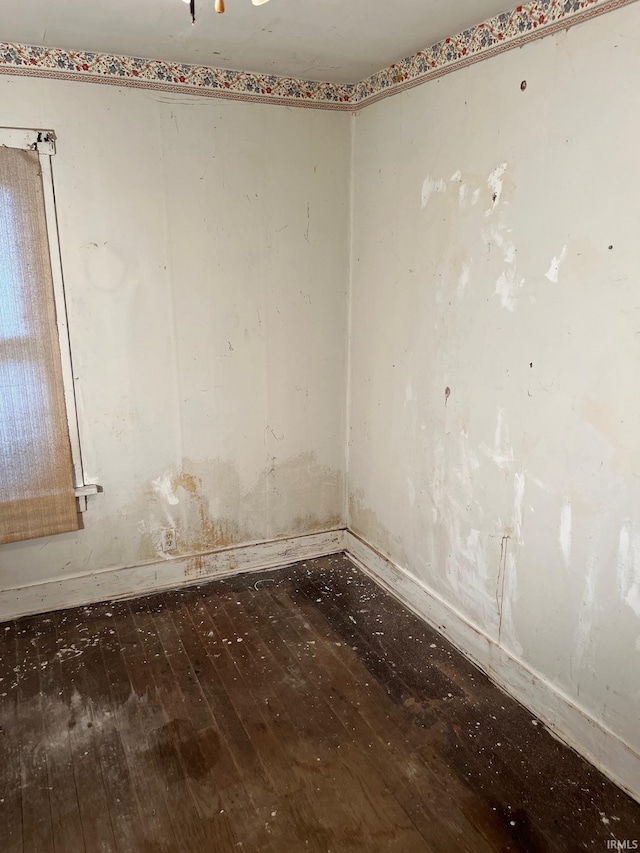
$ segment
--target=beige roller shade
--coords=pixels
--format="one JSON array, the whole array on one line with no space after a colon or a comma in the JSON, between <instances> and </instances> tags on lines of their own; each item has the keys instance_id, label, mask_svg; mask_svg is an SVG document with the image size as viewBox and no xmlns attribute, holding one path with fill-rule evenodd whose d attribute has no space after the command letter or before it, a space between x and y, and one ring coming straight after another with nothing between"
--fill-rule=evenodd
<instances>
[{"instance_id":1,"label":"beige roller shade","mask_svg":"<svg viewBox=\"0 0 640 853\"><path fill-rule=\"evenodd\" d=\"M37 152L0 147L0 544L76 530L79 526L72 472L71 452L65 403L40 164Z\"/></svg>"}]
</instances>

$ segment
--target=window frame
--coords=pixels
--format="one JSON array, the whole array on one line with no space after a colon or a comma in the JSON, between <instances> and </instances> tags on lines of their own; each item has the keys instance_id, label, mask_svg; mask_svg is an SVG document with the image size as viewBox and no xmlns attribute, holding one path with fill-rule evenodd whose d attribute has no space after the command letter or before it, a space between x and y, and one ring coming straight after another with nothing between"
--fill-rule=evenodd
<instances>
[{"instance_id":1,"label":"window frame","mask_svg":"<svg viewBox=\"0 0 640 853\"><path fill-rule=\"evenodd\" d=\"M84 472L71 348L56 207L52 163L52 157L56 154L54 130L46 130L0 127L0 146L38 152L41 169L45 213L51 268L64 393L71 452L75 493L81 513L87 509L87 497L100 491L99 485L87 482Z\"/></svg>"}]
</instances>

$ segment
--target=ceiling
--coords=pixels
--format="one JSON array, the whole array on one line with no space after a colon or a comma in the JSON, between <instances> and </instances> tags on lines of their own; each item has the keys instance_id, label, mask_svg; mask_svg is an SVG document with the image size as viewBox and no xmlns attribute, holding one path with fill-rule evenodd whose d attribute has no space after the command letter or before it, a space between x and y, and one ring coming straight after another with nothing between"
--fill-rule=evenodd
<instances>
[{"instance_id":1,"label":"ceiling","mask_svg":"<svg viewBox=\"0 0 640 853\"><path fill-rule=\"evenodd\" d=\"M507 0L321 0L273 0L255 8L249 0L226 0L226 14L216 15L213 0L196 0L197 23L191 26L188 4L179 0L24 0L0 0L0 40L5 41L151 58L331 82L354 83L396 61L515 5Z\"/></svg>"}]
</instances>

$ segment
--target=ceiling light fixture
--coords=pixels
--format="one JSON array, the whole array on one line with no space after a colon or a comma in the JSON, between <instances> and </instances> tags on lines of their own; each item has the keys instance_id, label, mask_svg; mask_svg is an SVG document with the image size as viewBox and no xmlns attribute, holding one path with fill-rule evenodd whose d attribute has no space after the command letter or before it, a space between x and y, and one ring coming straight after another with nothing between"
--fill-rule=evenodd
<instances>
[{"instance_id":1,"label":"ceiling light fixture","mask_svg":"<svg viewBox=\"0 0 640 853\"><path fill-rule=\"evenodd\" d=\"M224 0L215 0L215 11L219 14L225 13L225 4ZM195 12L195 0L182 0L186 3L189 3L192 22L193 25L196 19ZM259 6L265 4L269 0L252 0L252 4L255 6Z\"/></svg>"}]
</instances>

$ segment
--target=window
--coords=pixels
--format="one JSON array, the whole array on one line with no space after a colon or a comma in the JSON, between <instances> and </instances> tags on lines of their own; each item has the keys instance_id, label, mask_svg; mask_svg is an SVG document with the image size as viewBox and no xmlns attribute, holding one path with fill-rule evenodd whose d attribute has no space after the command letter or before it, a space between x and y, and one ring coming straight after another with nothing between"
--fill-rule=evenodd
<instances>
[{"instance_id":1,"label":"window","mask_svg":"<svg viewBox=\"0 0 640 853\"><path fill-rule=\"evenodd\" d=\"M0 544L76 530L81 526L78 511L84 508L87 494L97 491L97 487L84 485L55 211L51 159L55 151L53 133L0 128Z\"/></svg>"}]
</instances>

